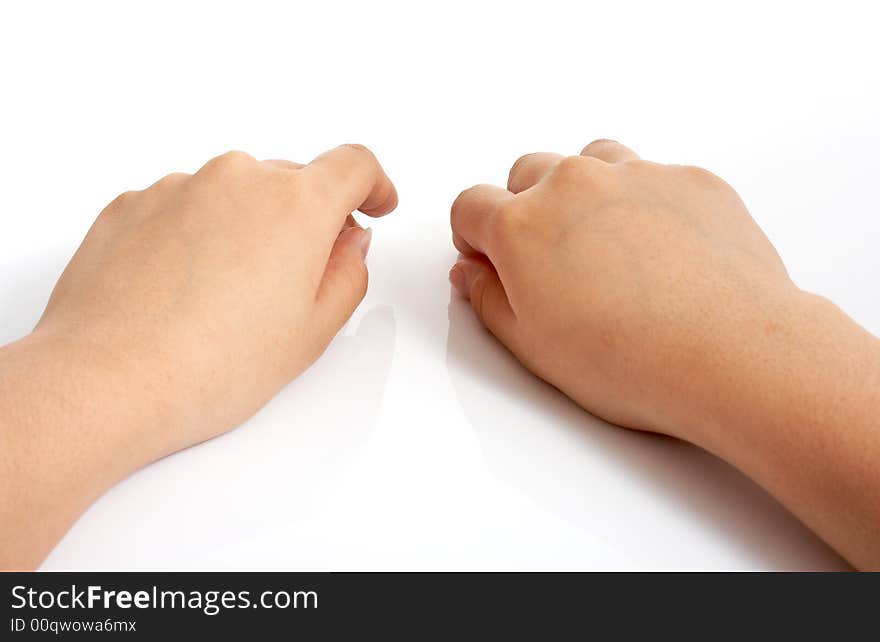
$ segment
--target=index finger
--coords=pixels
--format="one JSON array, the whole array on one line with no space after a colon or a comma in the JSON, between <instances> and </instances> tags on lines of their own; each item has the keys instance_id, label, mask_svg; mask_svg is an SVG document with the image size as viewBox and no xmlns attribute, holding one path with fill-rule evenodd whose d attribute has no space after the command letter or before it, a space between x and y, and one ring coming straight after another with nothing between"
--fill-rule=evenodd
<instances>
[{"instance_id":1,"label":"index finger","mask_svg":"<svg viewBox=\"0 0 880 642\"><path fill-rule=\"evenodd\" d=\"M451 210L451 225L453 233L453 242L457 249L464 254L482 253L492 259L489 244L490 232L501 207L514 196L510 191L491 185L482 184L470 188L462 192L453 203Z\"/></svg>"},{"instance_id":2,"label":"index finger","mask_svg":"<svg viewBox=\"0 0 880 642\"><path fill-rule=\"evenodd\" d=\"M356 209L371 216L382 216L393 210L397 204L397 191L372 152L362 145L356 144L346 144L335 148L320 155L301 170L301 174L309 177L323 187L324 193L330 198L348 215Z\"/></svg>"}]
</instances>

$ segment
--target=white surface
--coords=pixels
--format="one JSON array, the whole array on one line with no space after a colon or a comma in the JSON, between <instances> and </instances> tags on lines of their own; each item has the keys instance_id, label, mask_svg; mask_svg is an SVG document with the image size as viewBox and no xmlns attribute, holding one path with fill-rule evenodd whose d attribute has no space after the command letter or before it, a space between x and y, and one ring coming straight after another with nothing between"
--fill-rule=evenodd
<instances>
[{"instance_id":1,"label":"white surface","mask_svg":"<svg viewBox=\"0 0 880 642\"><path fill-rule=\"evenodd\" d=\"M400 188L399 211L374 224L370 292L343 334L313 369L292 384L246 426L217 440L167 458L118 485L88 511L47 560L43 568L490 569L835 569L843 563L763 492L723 463L683 443L609 428L527 373L477 325L469 309L450 293L446 274L456 255L449 240L448 207L459 190L478 182L502 182L517 155L538 149L575 153L594 137L615 137L653 160L702 164L732 182L779 249L800 285L827 294L876 334L880 329L878 234L880 101L875 68L880 55L870 3L809 8L803 3L732 4L722 10L709 3L536 3L370 3L170 4L18 3L0 16L0 142L0 341L12 340L32 328L58 275L102 205L124 189L143 187L171 170L193 171L206 159L229 148L304 161L340 141L370 144Z\"/></svg>"}]
</instances>

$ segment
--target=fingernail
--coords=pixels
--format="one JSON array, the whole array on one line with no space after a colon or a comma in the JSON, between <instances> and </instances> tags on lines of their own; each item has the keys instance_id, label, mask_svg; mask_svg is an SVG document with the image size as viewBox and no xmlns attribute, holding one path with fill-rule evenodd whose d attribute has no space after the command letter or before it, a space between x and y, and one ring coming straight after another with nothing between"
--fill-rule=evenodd
<instances>
[{"instance_id":1,"label":"fingernail","mask_svg":"<svg viewBox=\"0 0 880 642\"><path fill-rule=\"evenodd\" d=\"M368 253L370 248L372 237L372 228L365 228L361 236L361 250L363 258L366 259Z\"/></svg>"},{"instance_id":2,"label":"fingernail","mask_svg":"<svg viewBox=\"0 0 880 642\"><path fill-rule=\"evenodd\" d=\"M461 295L467 298L469 294L467 282L467 274L461 263L456 263L451 269L449 273L449 279L451 283Z\"/></svg>"}]
</instances>

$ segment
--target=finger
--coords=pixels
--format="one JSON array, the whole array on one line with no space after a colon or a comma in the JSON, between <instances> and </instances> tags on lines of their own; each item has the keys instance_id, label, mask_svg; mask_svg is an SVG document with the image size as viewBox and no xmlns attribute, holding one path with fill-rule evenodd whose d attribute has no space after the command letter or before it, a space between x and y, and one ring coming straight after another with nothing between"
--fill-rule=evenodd
<instances>
[{"instance_id":1,"label":"finger","mask_svg":"<svg viewBox=\"0 0 880 642\"><path fill-rule=\"evenodd\" d=\"M305 166L303 164L294 162L288 160L280 159L269 159L262 161L264 164L280 168L280 169L297 170L302 168Z\"/></svg>"},{"instance_id":2,"label":"finger","mask_svg":"<svg viewBox=\"0 0 880 642\"><path fill-rule=\"evenodd\" d=\"M608 139L598 139L587 145L581 152L581 156L590 156L604 161L608 163L616 163L631 160L636 160L640 157L629 148L616 141Z\"/></svg>"},{"instance_id":3,"label":"finger","mask_svg":"<svg viewBox=\"0 0 880 642\"><path fill-rule=\"evenodd\" d=\"M328 340L338 331L351 315L366 293L368 278L368 273L365 261L370 245L372 234L371 229L364 229L356 224L343 230L338 236L329 256L316 297L316 315L320 317L318 326L331 330Z\"/></svg>"},{"instance_id":4,"label":"finger","mask_svg":"<svg viewBox=\"0 0 880 642\"><path fill-rule=\"evenodd\" d=\"M515 352L516 318L499 277L493 266L486 261L475 258L463 257L450 270L449 279L459 293L469 300L479 319L502 343Z\"/></svg>"},{"instance_id":5,"label":"finger","mask_svg":"<svg viewBox=\"0 0 880 642\"><path fill-rule=\"evenodd\" d=\"M510 171L508 179L508 190L513 193L519 193L534 186L562 160L562 155L551 153L532 153L521 157L515 162Z\"/></svg>"},{"instance_id":6,"label":"finger","mask_svg":"<svg viewBox=\"0 0 880 642\"><path fill-rule=\"evenodd\" d=\"M302 173L309 176L322 187L323 191L346 215L357 209L370 216L381 216L393 210L397 204L397 194L394 186L383 170L375 156L363 145L347 144L333 149L320 155L302 169Z\"/></svg>"},{"instance_id":7,"label":"finger","mask_svg":"<svg viewBox=\"0 0 880 642\"><path fill-rule=\"evenodd\" d=\"M499 187L491 185L477 185L461 193L454 202L451 209L451 223L453 234L453 241L457 249L464 254L489 253L488 242L490 226L500 206L513 197L512 193Z\"/></svg>"}]
</instances>

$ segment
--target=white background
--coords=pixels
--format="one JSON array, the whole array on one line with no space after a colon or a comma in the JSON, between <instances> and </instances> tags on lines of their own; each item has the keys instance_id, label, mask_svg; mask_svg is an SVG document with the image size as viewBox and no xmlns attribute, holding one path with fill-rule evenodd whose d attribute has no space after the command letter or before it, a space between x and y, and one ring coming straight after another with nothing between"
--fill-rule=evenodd
<instances>
[{"instance_id":1,"label":"white background","mask_svg":"<svg viewBox=\"0 0 880 642\"><path fill-rule=\"evenodd\" d=\"M592 418L525 371L477 325L469 309L450 291L446 275L455 257L448 227L448 207L458 192L476 182L504 182L509 166L522 153L540 150L574 153L597 136L618 138L652 160L704 165L733 183L777 247L800 285L831 297L871 331L880 332L877 148L880 143L877 24L870 3L701 3L533 2L276 3L6 3L0 14L0 342L12 340L32 329L58 276L99 210L121 190L142 188L172 170L194 171L208 158L231 148L304 162L340 142L362 142L373 148L400 189L400 209L374 226L370 291L350 323L321 360L244 427L209 443L169 457L118 485L88 511L47 560L43 568L484 569L836 569L844 564L756 486L725 464L681 442L614 429Z\"/></svg>"}]
</instances>

